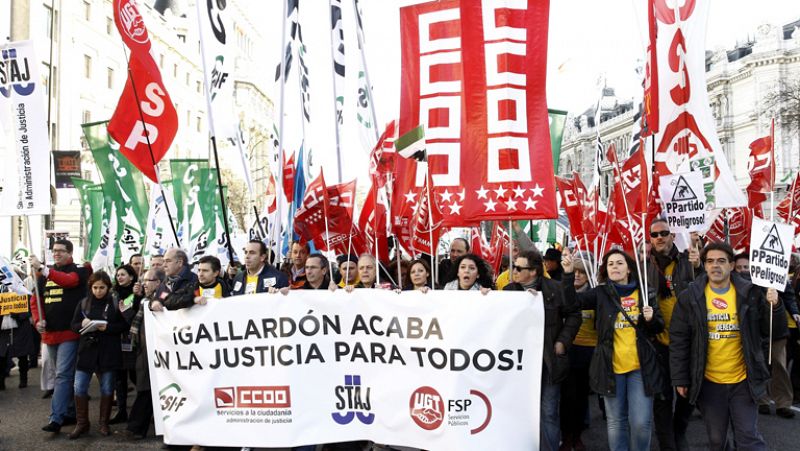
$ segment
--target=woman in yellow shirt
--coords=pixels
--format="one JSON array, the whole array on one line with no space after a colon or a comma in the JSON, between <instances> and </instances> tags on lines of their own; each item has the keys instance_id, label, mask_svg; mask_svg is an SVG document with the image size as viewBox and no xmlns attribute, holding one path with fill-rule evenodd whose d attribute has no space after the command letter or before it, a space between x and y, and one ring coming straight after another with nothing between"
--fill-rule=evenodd
<instances>
[{"instance_id":1,"label":"woman in yellow shirt","mask_svg":"<svg viewBox=\"0 0 800 451\"><path fill-rule=\"evenodd\" d=\"M657 361L656 351L652 342L657 334L663 330L664 324L653 291L647 297L642 296L633 258L621 250L616 249L605 253L599 272L599 286L577 294L574 284L574 265L570 251L565 251L561 261L564 271L562 285L567 303L578 302L582 310L594 310L597 335L597 346L591 360L589 375L591 388L605 398L609 447L612 451L623 450L649 451L652 430L653 396L658 393L665 382Z\"/></svg>"}]
</instances>

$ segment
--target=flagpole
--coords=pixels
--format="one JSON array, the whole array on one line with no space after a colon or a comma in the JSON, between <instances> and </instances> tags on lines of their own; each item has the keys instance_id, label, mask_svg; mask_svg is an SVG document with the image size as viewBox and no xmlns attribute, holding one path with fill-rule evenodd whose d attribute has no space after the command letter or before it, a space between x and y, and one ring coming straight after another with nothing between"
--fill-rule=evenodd
<instances>
[{"instance_id":1,"label":"flagpole","mask_svg":"<svg viewBox=\"0 0 800 451\"><path fill-rule=\"evenodd\" d=\"M168 216L170 225L177 244L179 241L177 233L169 207L160 178L160 172L158 164L155 160L150 139L150 132L145 131L144 135L153 167L157 183L165 200L165 210ZM129 59L126 48L123 43L123 50L126 60L128 66L127 70L129 79L131 83L132 91L135 97L137 110L142 124L147 124L144 118L137 90L135 84L134 78L131 71Z\"/></svg>"},{"instance_id":2,"label":"flagpole","mask_svg":"<svg viewBox=\"0 0 800 451\"><path fill-rule=\"evenodd\" d=\"M365 82L366 82L373 127L377 142L380 136L377 127L377 118L374 105L374 99L372 95L372 87L367 66L365 54L365 47L361 17L358 8L358 0L353 0L354 10L354 14L356 18L357 40L360 52L360 55L365 76Z\"/></svg>"},{"instance_id":3,"label":"flagpole","mask_svg":"<svg viewBox=\"0 0 800 451\"><path fill-rule=\"evenodd\" d=\"M334 123L337 165L338 183L343 183L342 170L340 136L339 130L340 124L343 120L343 117L338 114L338 110L336 105L337 99L337 93L336 78L337 74L335 69L336 63L334 56L334 51L333 28L330 33L331 42L330 51L331 59L334 69L331 73L332 77L333 95ZM332 26L333 27L333 9L332 0L329 0L329 9ZM340 8L340 20L342 20ZM342 111L344 106L344 101L342 105Z\"/></svg>"},{"instance_id":4,"label":"flagpole","mask_svg":"<svg viewBox=\"0 0 800 451\"><path fill-rule=\"evenodd\" d=\"M227 248L230 261L234 261L233 248L230 238L230 230L228 220L227 210L224 197L224 193L222 185L221 173L216 141L216 136L211 136L211 139L217 175L217 182L223 218L223 224L225 228L225 232L228 237L227 242ZM209 118L210 116L210 109L209 111Z\"/></svg>"},{"instance_id":5,"label":"flagpole","mask_svg":"<svg viewBox=\"0 0 800 451\"><path fill-rule=\"evenodd\" d=\"M373 219L374 223L373 226L374 248L375 257L376 265L376 287L380 287L380 274L381 264L379 259L378 238L378 205L377 200L378 188L375 184L375 180L373 178L373 184L375 188L373 191Z\"/></svg>"},{"instance_id":6,"label":"flagpole","mask_svg":"<svg viewBox=\"0 0 800 451\"><path fill-rule=\"evenodd\" d=\"M40 293L38 279L32 265L28 262L28 269L34 285L40 319L42 325L46 324L43 305L43 301ZM23 215L25 226L28 236L29 248L33 253L33 245L32 232L29 223L29 216ZM41 259L46 260L44 252ZM46 265L46 261L43 262L44 265Z\"/></svg>"},{"instance_id":7,"label":"flagpole","mask_svg":"<svg viewBox=\"0 0 800 451\"><path fill-rule=\"evenodd\" d=\"M429 230L430 247L431 257L431 264L433 280L438 280L435 264L436 260L436 250L434 249L433 230L433 225L432 210L433 206L431 202L431 180L428 166L426 170L426 192L428 207L428 213L427 211ZM435 290L433 282L431 290Z\"/></svg>"},{"instance_id":8,"label":"flagpole","mask_svg":"<svg viewBox=\"0 0 800 451\"><path fill-rule=\"evenodd\" d=\"M278 179L281 183L276 183L276 220L271 225L270 237L271 245L276 245L275 254L276 262L279 258L280 247L276 234L276 230L275 222L277 222L277 235L281 234L280 228L283 225L281 196L286 196L283 190L284 177L283 173L284 155L284 149L283 145L284 133L285 88L286 76L285 72L286 60L286 44L287 0L283 1L283 19L281 31L281 57L279 77L280 81L279 127L278 138Z\"/></svg>"},{"instance_id":9,"label":"flagpole","mask_svg":"<svg viewBox=\"0 0 800 451\"><path fill-rule=\"evenodd\" d=\"M512 255L513 253L513 232L512 221L509 217L508 223L509 245L509 264L508 268L509 282L513 282L513 264L514 264Z\"/></svg>"}]
</instances>

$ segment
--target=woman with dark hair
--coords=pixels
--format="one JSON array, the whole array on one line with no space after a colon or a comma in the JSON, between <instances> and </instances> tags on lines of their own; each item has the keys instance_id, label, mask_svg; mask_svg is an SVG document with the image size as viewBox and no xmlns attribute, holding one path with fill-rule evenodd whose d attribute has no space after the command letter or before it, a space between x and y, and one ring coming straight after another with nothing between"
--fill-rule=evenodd
<instances>
[{"instance_id":1,"label":"woman with dark hair","mask_svg":"<svg viewBox=\"0 0 800 451\"><path fill-rule=\"evenodd\" d=\"M78 334L94 321L104 321L94 325L94 329L81 334L78 347L74 391L77 416L77 425L68 438L74 439L89 431L88 406L88 388L93 373L97 374L101 391L99 423L101 435L109 436L109 420L111 409L115 371L120 368L122 363L120 334L128 326L117 307L117 300L111 289L112 285L110 277L102 270L92 274L88 280L89 295L78 303L71 322L71 329Z\"/></svg>"},{"instance_id":2,"label":"woman with dark hair","mask_svg":"<svg viewBox=\"0 0 800 451\"><path fill-rule=\"evenodd\" d=\"M609 251L604 257L599 272L600 286L578 293L574 284L574 263L570 251L565 251L561 261L565 272L561 283L568 303L577 302L582 310L595 310L596 316L597 346L591 360L589 372L592 389L604 397L606 409L609 446L610 450L649 450L652 431L653 399L654 395L661 392L665 379L661 372L653 342L656 335L664 329L664 322L658 307L654 292L648 293L646 300L641 292L635 268L635 261L623 251L617 249Z\"/></svg>"},{"instance_id":3,"label":"woman with dark hair","mask_svg":"<svg viewBox=\"0 0 800 451\"><path fill-rule=\"evenodd\" d=\"M467 254L458 258L454 263L454 267L456 270L456 279L446 284L444 289L449 290L479 290L485 294L489 291L495 288L491 275L491 269L487 263L481 258L473 254Z\"/></svg>"},{"instance_id":4,"label":"woman with dark hair","mask_svg":"<svg viewBox=\"0 0 800 451\"><path fill-rule=\"evenodd\" d=\"M115 392L117 403L117 413L110 419L109 424L115 424L127 422L128 418L127 406L128 380L136 384L136 355L133 351L132 342L128 326L121 333L122 366L115 376ZM119 303L118 309L122 312L131 309L134 315L138 310L142 296L133 293L133 288L138 281L138 276L134 268L129 264L118 266L115 275L115 283L113 289Z\"/></svg>"},{"instance_id":5,"label":"woman with dark hair","mask_svg":"<svg viewBox=\"0 0 800 451\"><path fill-rule=\"evenodd\" d=\"M432 277L429 263L423 259L416 259L411 262L408 271L410 283L403 288L404 291L408 291L417 290L427 292L432 286Z\"/></svg>"}]
</instances>

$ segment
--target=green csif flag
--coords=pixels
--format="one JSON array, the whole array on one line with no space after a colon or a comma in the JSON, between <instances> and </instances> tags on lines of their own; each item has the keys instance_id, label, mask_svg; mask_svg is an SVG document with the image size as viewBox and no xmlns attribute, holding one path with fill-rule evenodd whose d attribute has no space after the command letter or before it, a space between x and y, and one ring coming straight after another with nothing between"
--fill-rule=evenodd
<instances>
[{"instance_id":1,"label":"green csif flag","mask_svg":"<svg viewBox=\"0 0 800 451\"><path fill-rule=\"evenodd\" d=\"M84 245L84 260L91 260L99 245L102 234L103 208L103 190L101 185L88 180L72 177L71 179L74 187L78 190L81 209L81 215L83 219L86 232L86 241Z\"/></svg>"},{"instance_id":2,"label":"green csif flag","mask_svg":"<svg viewBox=\"0 0 800 451\"><path fill-rule=\"evenodd\" d=\"M178 211L174 213L177 220L178 234L182 247L188 248L188 243L190 239L189 231L193 217L194 219L194 211L199 201L200 186L201 178L200 169L207 170L209 166L208 160L196 159L174 159L169 161L172 177L173 195Z\"/></svg>"},{"instance_id":3,"label":"green csif flag","mask_svg":"<svg viewBox=\"0 0 800 451\"><path fill-rule=\"evenodd\" d=\"M119 146L107 133L107 121L82 124L84 134L103 181L103 191L105 198L106 216L111 211L116 211L116 229L114 233L116 245L116 263L128 260L132 254L141 252L143 248L147 217L149 208L142 173L119 152ZM111 203L115 208L111 209ZM114 222L109 220L109 224Z\"/></svg>"}]
</instances>

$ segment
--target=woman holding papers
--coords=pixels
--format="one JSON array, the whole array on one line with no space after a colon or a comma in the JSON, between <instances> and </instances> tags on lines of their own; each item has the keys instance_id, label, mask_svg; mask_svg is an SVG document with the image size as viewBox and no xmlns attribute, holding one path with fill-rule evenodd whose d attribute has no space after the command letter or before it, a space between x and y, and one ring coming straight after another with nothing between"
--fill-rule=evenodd
<instances>
[{"instance_id":1,"label":"woman holding papers","mask_svg":"<svg viewBox=\"0 0 800 451\"><path fill-rule=\"evenodd\" d=\"M105 272L99 271L92 274L88 280L89 293L77 306L71 324L72 330L81 334L79 343L75 379L75 402L77 414L77 425L68 438L74 439L87 432L90 426L88 415L88 388L92 374L96 373L100 382L101 393L99 422L101 435L109 435L108 423L111 410L114 385L114 374L122 365L122 357L120 335L127 325L118 309L118 302L111 289L112 285L110 278Z\"/></svg>"}]
</instances>

